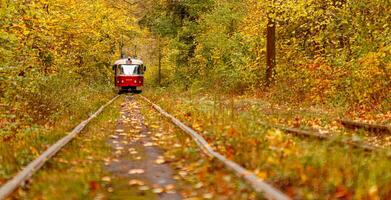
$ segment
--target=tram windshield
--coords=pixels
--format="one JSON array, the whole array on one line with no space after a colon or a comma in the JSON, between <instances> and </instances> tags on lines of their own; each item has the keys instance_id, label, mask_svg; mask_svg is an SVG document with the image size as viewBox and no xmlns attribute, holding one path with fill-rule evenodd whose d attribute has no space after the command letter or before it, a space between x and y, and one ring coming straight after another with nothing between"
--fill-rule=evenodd
<instances>
[{"instance_id":1,"label":"tram windshield","mask_svg":"<svg viewBox=\"0 0 391 200\"><path fill-rule=\"evenodd\" d=\"M119 70L119 75L138 75L143 74L143 70L142 72L140 65L137 65L128 64L124 65L120 65Z\"/></svg>"}]
</instances>

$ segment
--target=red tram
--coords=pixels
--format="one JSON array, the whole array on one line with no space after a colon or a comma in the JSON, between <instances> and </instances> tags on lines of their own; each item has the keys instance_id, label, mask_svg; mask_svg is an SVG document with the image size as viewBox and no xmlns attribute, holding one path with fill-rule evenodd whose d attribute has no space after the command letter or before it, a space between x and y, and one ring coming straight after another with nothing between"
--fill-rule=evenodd
<instances>
[{"instance_id":1,"label":"red tram","mask_svg":"<svg viewBox=\"0 0 391 200\"><path fill-rule=\"evenodd\" d=\"M141 60L133 58L125 58L116 61L113 66L114 73L114 77L115 85L118 91L118 93L127 92L125 91L136 92L141 92L141 88L140 90L137 89L143 86L144 78L144 73L146 69L146 68Z\"/></svg>"}]
</instances>

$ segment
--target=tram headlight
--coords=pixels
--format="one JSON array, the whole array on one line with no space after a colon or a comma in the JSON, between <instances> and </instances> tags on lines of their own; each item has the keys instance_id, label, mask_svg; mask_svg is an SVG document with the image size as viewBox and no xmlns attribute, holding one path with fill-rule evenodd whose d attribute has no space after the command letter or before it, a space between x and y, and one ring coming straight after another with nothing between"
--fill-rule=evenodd
<instances>
[{"instance_id":1,"label":"tram headlight","mask_svg":"<svg viewBox=\"0 0 391 200\"><path fill-rule=\"evenodd\" d=\"M134 80L134 83L137 83L137 80Z\"/></svg>"},{"instance_id":2,"label":"tram headlight","mask_svg":"<svg viewBox=\"0 0 391 200\"><path fill-rule=\"evenodd\" d=\"M124 80L121 80L121 83L124 83Z\"/></svg>"}]
</instances>

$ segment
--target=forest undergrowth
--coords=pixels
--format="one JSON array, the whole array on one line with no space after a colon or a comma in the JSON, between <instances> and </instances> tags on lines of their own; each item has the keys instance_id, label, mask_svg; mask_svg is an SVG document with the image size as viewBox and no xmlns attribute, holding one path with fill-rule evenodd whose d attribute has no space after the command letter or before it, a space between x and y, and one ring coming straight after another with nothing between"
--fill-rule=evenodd
<instances>
[{"instance_id":1,"label":"forest undergrowth","mask_svg":"<svg viewBox=\"0 0 391 200\"><path fill-rule=\"evenodd\" d=\"M171 113L203 135L206 139L216 150L254 172L260 177L270 182L291 196L300 199L386 199L390 198L391 187L389 188L391 175L388 171L390 163L389 156L389 150L370 152L339 143L343 136L335 135L328 140L320 140L298 137L286 133L281 130L268 127L264 123L276 123L275 118L263 114L257 109L259 105L253 104L249 107L244 109L240 105L240 101L221 98L218 94L200 94L181 91L176 91L172 88L156 89L146 89L145 95L164 109ZM325 119L324 123L331 127L329 122Z\"/></svg>"},{"instance_id":2,"label":"forest undergrowth","mask_svg":"<svg viewBox=\"0 0 391 200\"><path fill-rule=\"evenodd\" d=\"M179 2L163 1L148 5L145 15L140 20L141 26L149 29L155 38L155 53L153 59L149 59L150 71L146 74L150 84L166 87L178 87L186 91L203 91L211 93L224 93L228 96L246 94L260 97L282 104L315 106L347 111L345 113L355 118L364 118L369 113L378 113L390 118L391 102L391 63L390 28L388 23L390 16L387 10L391 3L374 0L346 1L327 0L323 1L314 0L308 1L255 1L204 0ZM275 50L274 66L267 65L269 52ZM275 38L270 43L267 30L270 26L274 27ZM275 48L271 50L267 47L269 43L274 44ZM161 76L159 80L159 59ZM268 70L273 72L269 78Z\"/></svg>"},{"instance_id":3,"label":"forest undergrowth","mask_svg":"<svg viewBox=\"0 0 391 200\"><path fill-rule=\"evenodd\" d=\"M114 2L109 1L79 2L72 2L60 0L52 1L6 1L0 1L0 128L0 184L4 183L45 150L115 95L112 83L111 62L119 57L118 44L122 31L125 38L129 31L135 30L131 25L135 22L131 17L124 14L128 9L116 10Z\"/></svg>"}]
</instances>

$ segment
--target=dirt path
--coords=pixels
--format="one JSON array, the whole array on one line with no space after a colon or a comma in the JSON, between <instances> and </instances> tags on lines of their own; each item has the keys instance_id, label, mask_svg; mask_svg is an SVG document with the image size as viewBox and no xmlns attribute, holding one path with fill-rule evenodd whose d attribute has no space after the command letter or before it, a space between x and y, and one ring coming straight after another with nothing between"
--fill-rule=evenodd
<instances>
[{"instance_id":1,"label":"dirt path","mask_svg":"<svg viewBox=\"0 0 391 200\"><path fill-rule=\"evenodd\" d=\"M121 107L121 116L117 123L117 129L115 134L111 135L109 142L112 147L113 147L114 153L112 160L106 165L106 169L114 175L128 180L129 190L136 190L138 196L148 198L147 194L152 192L157 195L157 199L168 200L173 200L182 199L181 197L175 189L175 182L172 177L173 172L169 165L164 163L164 160L162 156L163 152L154 142L151 138L151 133L145 123L144 118L141 113L140 108L134 97L130 96L125 98L125 102ZM115 196L122 198L119 193ZM125 200L128 197L122 196ZM114 189L113 194L117 193Z\"/></svg>"}]
</instances>

